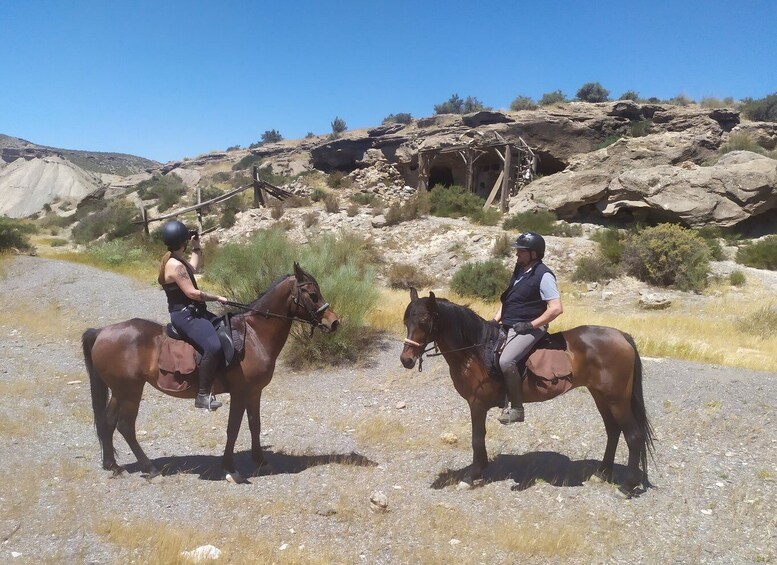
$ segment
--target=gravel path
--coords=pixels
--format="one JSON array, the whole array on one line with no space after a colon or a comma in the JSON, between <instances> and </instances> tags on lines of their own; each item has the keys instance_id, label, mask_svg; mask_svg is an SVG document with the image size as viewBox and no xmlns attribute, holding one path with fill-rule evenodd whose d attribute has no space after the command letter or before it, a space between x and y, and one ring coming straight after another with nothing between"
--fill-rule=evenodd
<instances>
[{"instance_id":1,"label":"gravel path","mask_svg":"<svg viewBox=\"0 0 777 565\"><path fill-rule=\"evenodd\" d=\"M222 550L223 563L492 563L767 563L777 561L777 375L663 359L645 359L645 401L658 438L656 460L649 470L655 487L637 499L623 501L613 485L586 480L604 453L604 427L588 392L576 390L551 402L527 406L527 423L511 427L499 426L492 410L488 424L489 466L484 487L464 492L455 489L456 475L471 461L468 409L451 385L443 358L427 359L423 374L401 368L399 340L387 339L370 367L292 373L281 363L263 398L263 445L272 469L250 478L250 484L232 485L219 473L228 409L209 414L147 388L137 425L144 450L167 474L150 482L143 479L126 444L117 436L118 460L130 471L116 480L102 470L79 341L82 330L136 316L165 320L164 298L157 288L87 267L41 258L19 257L3 264L0 282L0 390L6 406L0 417L0 563L137 563L176 562L180 552L210 543ZM250 475L249 432L245 422L236 448L239 471ZM386 512L372 512L369 497L379 490L389 502ZM622 441L616 460L621 471L627 454Z\"/></svg>"}]
</instances>

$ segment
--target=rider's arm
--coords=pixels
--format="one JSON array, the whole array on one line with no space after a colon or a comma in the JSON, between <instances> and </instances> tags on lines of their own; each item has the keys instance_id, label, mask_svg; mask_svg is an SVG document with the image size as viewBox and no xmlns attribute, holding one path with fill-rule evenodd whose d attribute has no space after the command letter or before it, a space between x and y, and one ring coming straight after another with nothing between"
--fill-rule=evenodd
<instances>
[{"instance_id":1,"label":"rider's arm","mask_svg":"<svg viewBox=\"0 0 777 565\"><path fill-rule=\"evenodd\" d=\"M497 322L501 322L502 314L502 309L503 305L500 303L499 309L497 311L494 315L493 320Z\"/></svg>"},{"instance_id":2,"label":"rider's arm","mask_svg":"<svg viewBox=\"0 0 777 565\"><path fill-rule=\"evenodd\" d=\"M189 258L189 263L195 273L199 273L204 266L204 259L199 238L195 238L192 242L192 252Z\"/></svg>"},{"instance_id":3,"label":"rider's arm","mask_svg":"<svg viewBox=\"0 0 777 565\"><path fill-rule=\"evenodd\" d=\"M227 302L227 298L217 295L207 293L195 288L184 265L179 261L175 259L170 259L166 267L166 273L179 287L184 294L189 298L193 300L203 302L210 301Z\"/></svg>"},{"instance_id":4,"label":"rider's arm","mask_svg":"<svg viewBox=\"0 0 777 565\"><path fill-rule=\"evenodd\" d=\"M551 273L546 273L541 280L540 289L540 296L546 303L546 310L537 318L531 322L533 327L537 328L548 324L563 313L563 307L555 277Z\"/></svg>"}]
</instances>

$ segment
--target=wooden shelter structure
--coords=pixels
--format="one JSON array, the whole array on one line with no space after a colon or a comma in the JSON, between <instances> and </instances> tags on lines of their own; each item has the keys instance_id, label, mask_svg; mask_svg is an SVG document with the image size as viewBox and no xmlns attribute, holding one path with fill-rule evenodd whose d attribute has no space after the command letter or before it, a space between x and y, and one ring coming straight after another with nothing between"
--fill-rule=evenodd
<instances>
[{"instance_id":1,"label":"wooden shelter structure","mask_svg":"<svg viewBox=\"0 0 777 565\"><path fill-rule=\"evenodd\" d=\"M510 143L497 134L495 138L487 141L474 139L467 143L419 150L418 157L418 192L424 192L438 184L448 186L458 184L486 199L484 209L491 206L498 193L501 210L507 211L510 196L515 188L531 180L536 169L537 157L521 137L517 143Z\"/></svg>"}]
</instances>

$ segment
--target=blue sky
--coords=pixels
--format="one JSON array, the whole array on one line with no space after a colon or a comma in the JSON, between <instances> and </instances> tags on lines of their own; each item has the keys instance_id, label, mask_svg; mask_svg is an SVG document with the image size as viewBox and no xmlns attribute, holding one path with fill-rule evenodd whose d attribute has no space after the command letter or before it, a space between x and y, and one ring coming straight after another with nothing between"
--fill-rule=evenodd
<instances>
[{"instance_id":1,"label":"blue sky","mask_svg":"<svg viewBox=\"0 0 777 565\"><path fill-rule=\"evenodd\" d=\"M331 132L330 122L338 115L353 129L377 125L390 113L409 112L415 117L433 115L433 107L452 95L474 96L490 107L506 108L518 94L538 99L545 93L560 89L571 99L585 82L600 82L615 98L630 89L645 97L669 98L681 93L695 100L705 97L760 98L777 91L777 1L640 1L403 1L344 0L337 2L288 1L68 1L0 0L0 133L60 148L129 153L164 162L254 142L268 129L278 129L287 139Z\"/></svg>"}]
</instances>

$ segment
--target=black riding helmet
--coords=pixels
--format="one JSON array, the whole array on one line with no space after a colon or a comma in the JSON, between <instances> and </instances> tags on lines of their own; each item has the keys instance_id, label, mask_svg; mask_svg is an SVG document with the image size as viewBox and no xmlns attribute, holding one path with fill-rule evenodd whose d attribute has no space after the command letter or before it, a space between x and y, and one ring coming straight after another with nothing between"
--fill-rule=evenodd
<instances>
[{"instance_id":1,"label":"black riding helmet","mask_svg":"<svg viewBox=\"0 0 777 565\"><path fill-rule=\"evenodd\" d=\"M173 220L164 224L162 228L162 239L169 251L173 251L181 247L190 237L190 232L186 226L181 222L177 220Z\"/></svg>"},{"instance_id":2,"label":"black riding helmet","mask_svg":"<svg viewBox=\"0 0 777 565\"><path fill-rule=\"evenodd\" d=\"M540 235L534 232L526 232L519 235L513 245L513 248L518 249L526 249L536 251L538 259L542 259L544 256L546 246L544 238Z\"/></svg>"}]
</instances>

